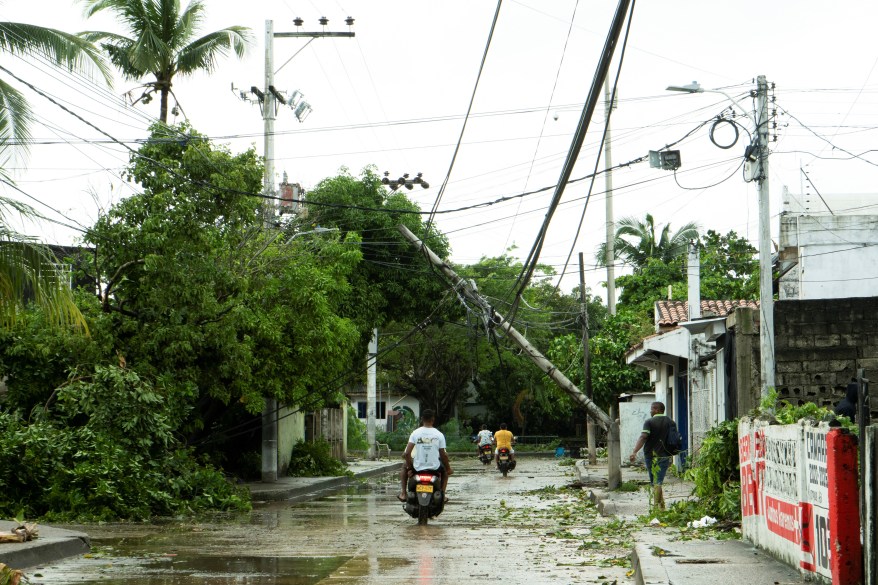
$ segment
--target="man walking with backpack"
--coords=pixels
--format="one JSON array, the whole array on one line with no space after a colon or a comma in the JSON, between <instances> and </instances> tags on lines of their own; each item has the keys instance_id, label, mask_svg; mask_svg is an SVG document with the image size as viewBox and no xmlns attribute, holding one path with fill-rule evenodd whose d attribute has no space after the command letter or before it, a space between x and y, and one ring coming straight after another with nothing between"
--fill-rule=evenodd
<instances>
[{"instance_id":1,"label":"man walking with backpack","mask_svg":"<svg viewBox=\"0 0 878 585\"><path fill-rule=\"evenodd\" d=\"M665 475L674 455L678 453L682 447L679 432L674 421L669 417L665 415L665 405L658 401L651 404L650 411L651 417L644 422L642 433L638 439L630 456L629 460L633 463L639 450L644 447L644 458L646 467L653 490L655 506L659 509L664 509L665 505L662 486Z\"/></svg>"}]
</instances>

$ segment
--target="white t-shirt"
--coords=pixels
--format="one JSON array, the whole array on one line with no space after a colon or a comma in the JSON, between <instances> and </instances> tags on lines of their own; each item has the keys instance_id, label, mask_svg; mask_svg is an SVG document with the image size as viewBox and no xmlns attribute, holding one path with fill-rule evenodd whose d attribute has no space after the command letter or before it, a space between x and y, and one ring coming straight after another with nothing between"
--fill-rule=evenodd
<instances>
[{"instance_id":1,"label":"white t-shirt","mask_svg":"<svg viewBox=\"0 0 878 585\"><path fill-rule=\"evenodd\" d=\"M479 446L487 445L492 444L493 440L493 434L489 429L479 431L478 436L478 442Z\"/></svg>"},{"instance_id":2,"label":"white t-shirt","mask_svg":"<svg viewBox=\"0 0 878 585\"><path fill-rule=\"evenodd\" d=\"M429 470L434 470L439 468L441 463L438 450L446 448L446 443L444 435L436 428L423 426L414 430L410 436L408 442L415 445L413 456L413 466L416 471Z\"/></svg>"}]
</instances>

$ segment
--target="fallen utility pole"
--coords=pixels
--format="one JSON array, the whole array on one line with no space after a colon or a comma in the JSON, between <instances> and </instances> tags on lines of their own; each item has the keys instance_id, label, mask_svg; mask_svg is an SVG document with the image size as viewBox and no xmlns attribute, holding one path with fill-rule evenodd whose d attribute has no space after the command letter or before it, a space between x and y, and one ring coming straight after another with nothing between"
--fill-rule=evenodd
<instances>
[{"instance_id":1,"label":"fallen utility pole","mask_svg":"<svg viewBox=\"0 0 878 585\"><path fill-rule=\"evenodd\" d=\"M498 328L509 336L538 367L543 371L564 391L587 410L590 415L607 431L608 480L610 489L615 489L621 482L621 450L618 423L590 399L556 367L531 344L476 291L474 284L466 281L459 276L415 235L402 224L397 227L402 235L426 255L429 261L451 280L458 292L481 308L489 326Z\"/></svg>"}]
</instances>

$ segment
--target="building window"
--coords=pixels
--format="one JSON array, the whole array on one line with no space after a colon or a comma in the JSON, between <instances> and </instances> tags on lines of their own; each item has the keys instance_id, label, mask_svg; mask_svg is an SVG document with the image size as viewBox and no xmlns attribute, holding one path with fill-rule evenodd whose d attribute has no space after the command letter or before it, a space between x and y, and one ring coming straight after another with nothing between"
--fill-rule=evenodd
<instances>
[{"instance_id":1,"label":"building window","mask_svg":"<svg viewBox=\"0 0 878 585\"><path fill-rule=\"evenodd\" d=\"M386 401L377 401L376 404L376 419L386 419ZM357 406L358 418L363 419L367 419L367 402L363 401L358 401Z\"/></svg>"}]
</instances>

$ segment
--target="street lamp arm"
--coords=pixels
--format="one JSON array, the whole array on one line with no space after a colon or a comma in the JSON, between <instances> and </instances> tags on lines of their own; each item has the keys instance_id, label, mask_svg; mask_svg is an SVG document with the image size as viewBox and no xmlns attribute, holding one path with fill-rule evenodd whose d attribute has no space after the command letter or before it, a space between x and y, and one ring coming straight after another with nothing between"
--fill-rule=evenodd
<instances>
[{"instance_id":1,"label":"street lamp arm","mask_svg":"<svg viewBox=\"0 0 878 585\"><path fill-rule=\"evenodd\" d=\"M754 113L743 108L738 101L728 94L720 90L703 90L704 93L716 93L722 95L728 99L738 110L748 118L753 125L755 131L758 131L758 124L755 117Z\"/></svg>"},{"instance_id":2,"label":"street lamp arm","mask_svg":"<svg viewBox=\"0 0 878 585\"><path fill-rule=\"evenodd\" d=\"M667 86L666 91L676 91L686 93L716 93L722 95L728 100L743 114L753 123L755 131L758 131L758 124L753 113L743 108L737 100L727 93L721 90L709 89L702 88L698 83L693 81L692 83L684 86Z\"/></svg>"}]
</instances>

